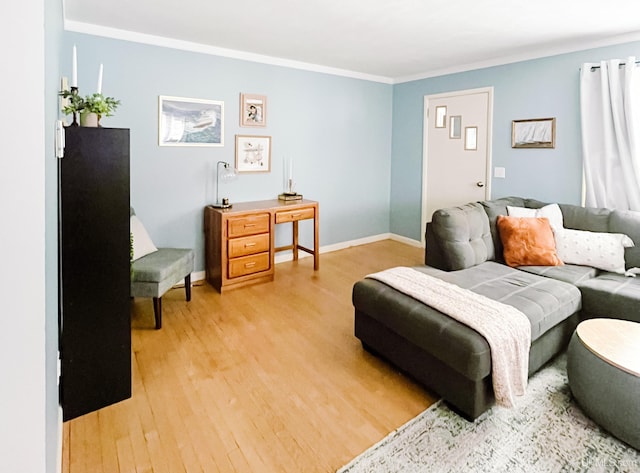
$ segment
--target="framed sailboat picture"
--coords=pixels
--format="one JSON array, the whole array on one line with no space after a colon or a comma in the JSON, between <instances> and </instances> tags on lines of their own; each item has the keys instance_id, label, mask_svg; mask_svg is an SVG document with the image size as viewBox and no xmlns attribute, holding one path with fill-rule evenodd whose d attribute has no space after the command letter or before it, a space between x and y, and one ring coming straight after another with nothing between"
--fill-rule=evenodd
<instances>
[{"instance_id":1,"label":"framed sailboat picture","mask_svg":"<svg viewBox=\"0 0 640 473\"><path fill-rule=\"evenodd\" d=\"M224 146L224 102L211 100L166 96L159 96L159 146Z\"/></svg>"}]
</instances>

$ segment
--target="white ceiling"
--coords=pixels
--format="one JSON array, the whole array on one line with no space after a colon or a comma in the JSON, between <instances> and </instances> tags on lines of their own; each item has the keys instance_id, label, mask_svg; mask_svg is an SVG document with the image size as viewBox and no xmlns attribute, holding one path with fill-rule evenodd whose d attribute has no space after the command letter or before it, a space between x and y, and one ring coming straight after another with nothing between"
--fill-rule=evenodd
<instances>
[{"instance_id":1,"label":"white ceiling","mask_svg":"<svg viewBox=\"0 0 640 473\"><path fill-rule=\"evenodd\" d=\"M314 65L385 81L398 81L581 49L601 45L640 39L640 2L635 0L270 0L65 0L65 27L70 30L127 38L129 33L135 33L131 38L153 43L165 38L182 41L176 47L200 45L215 53L275 63L290 61L298 66Z\"/></svg>"}]
</instances>

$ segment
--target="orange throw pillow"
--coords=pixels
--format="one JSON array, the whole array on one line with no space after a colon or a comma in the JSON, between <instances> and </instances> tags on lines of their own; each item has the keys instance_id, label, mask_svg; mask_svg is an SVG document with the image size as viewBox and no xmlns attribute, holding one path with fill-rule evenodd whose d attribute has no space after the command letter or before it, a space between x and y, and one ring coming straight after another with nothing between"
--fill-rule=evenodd
<instances>
[{"instance_id":1,"label":"orange throw pillow","mask_svg":"<svg viewBox=\"0 0 640 473\"><path fill-rule=\"evenodd\" d=\"M554 235L549 222L548 218L536 218L518 217L498 216L497 223L501 240L504 248L504 258L507 265L512 267L521 266L557 266L564 264L557 255Z\"/></svg>"}]
</instances>

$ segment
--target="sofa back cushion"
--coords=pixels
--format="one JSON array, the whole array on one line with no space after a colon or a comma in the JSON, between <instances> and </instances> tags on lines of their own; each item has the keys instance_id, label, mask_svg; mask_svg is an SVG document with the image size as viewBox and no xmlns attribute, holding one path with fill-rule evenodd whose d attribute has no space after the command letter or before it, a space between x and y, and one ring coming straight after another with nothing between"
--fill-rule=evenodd
<instances>
[{"instance_id":1,"label":"sofa back cushion","mask_svg":"<svg viewBox=\"0 0 640 473\"><path fill-rule=\"evenodd\" d=\"M609 231L613 233L621 233L630 237L635 246L625 249L625 262L626 270L635 267L640 267L640 212L634 211L612 210L609 220Z\"/></svg>"},{"instance_id":2,"label":"sofa back cushion","mask_svg":"<svg viewBox=\"0 0 640 473\"><path fill-rule=\"evenodd\" d=\"M463 206L441 209L434 212L430 226L433 237L434 247L430 248L427 243L427 262L429 251L438 251L444 267L440 268L448 271L463 269L477 265L485 261L495 259L495 250L489 225L489 220L485 211L480 203L470 203Z\"/></svg>"},{"instance_id":3,"label":"sofa back cushion","mask_svg":"<svg viewBox=\"0 0 640 473\"><path fill-rule=\"evenodd\" d=\"M564 227L570 229L597 232L610 232L609 224L609 220L612 210L603 208L589 208L566 204L559 204L562 211L564 223Z\"/></svg>"},{"instance_id":4,"label":"sofa back cushion","mask_svg":"<svg viewBox=\"0 0 640 473\"><path fill-rule=\"evenodd\" d=\"M505 197L503 198L481 202L482 205L487 215L493 242L495 254L495 260L504 263L503 251L503 247L497 227L497 217L501 215L508 216L507 206L518 207L528 207L525 199L518 197Z\"/></svg>"}]
</instances>

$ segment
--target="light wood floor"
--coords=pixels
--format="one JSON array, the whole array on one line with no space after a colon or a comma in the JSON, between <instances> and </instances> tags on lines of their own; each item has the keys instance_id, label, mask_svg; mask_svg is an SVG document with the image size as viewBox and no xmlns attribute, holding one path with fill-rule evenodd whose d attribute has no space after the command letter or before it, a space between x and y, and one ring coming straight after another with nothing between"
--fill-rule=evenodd
<instances>
[{"instance_id":1,"label":"light wood floor","mask_svg":"<svg viewBox=\"0 0 640 473\"><path fill-rule=\"evenodd\" d=\"M221 295L203 281L193 288L191 303L184 302L184 289L173 289L163 297L163 329L153 330L152 301L138 298L132 304L132 340L133 398L65 423L63 434L63 473L172 472L332 472L431 405L435 398L382 361L364 351L353 333L353 309L350 297L353 283L369 273L397 265L418 265L423 263L423 250L388 240L321 255L320 272L312 271L312 258L276 265L276 281L230 291Z\"/></svg>"}]
</instances>

